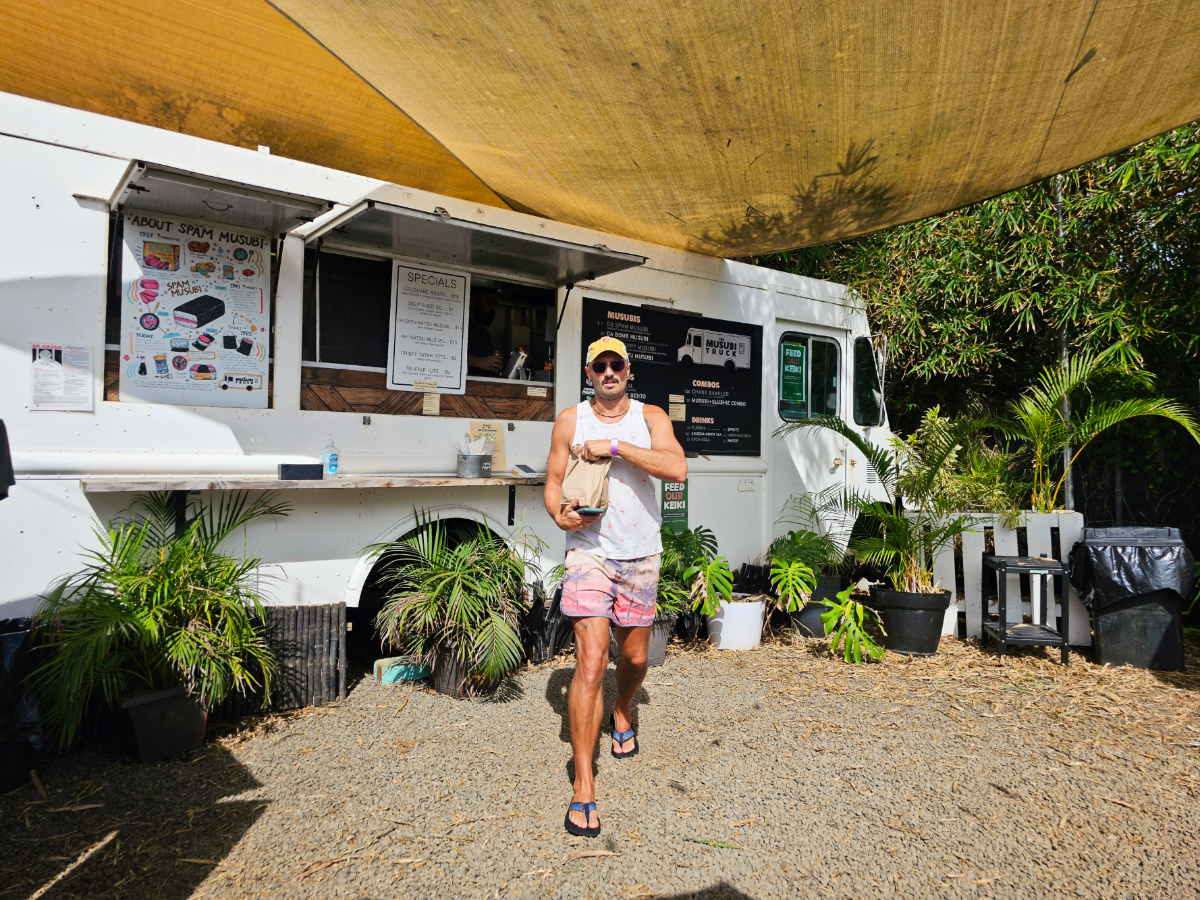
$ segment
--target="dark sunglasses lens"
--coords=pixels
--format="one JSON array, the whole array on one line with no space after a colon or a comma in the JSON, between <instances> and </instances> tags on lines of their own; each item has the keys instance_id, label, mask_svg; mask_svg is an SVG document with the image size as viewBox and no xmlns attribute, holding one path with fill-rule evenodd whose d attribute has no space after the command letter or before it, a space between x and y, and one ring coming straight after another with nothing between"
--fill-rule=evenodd
<instances>
[{"instance_id":1,"label":"dark sunglasses lens","mask_svg":"<svg viewBox=\"0 0 1200 900\"><path fill-rule=\"evenodd\" d=\"M621 373L625 368L626 364L625 360L618 359L610 361L596 361L591 364L591 369L596 374L603 374L610 366L614 373Z\"/></svg>"}]
</instances>

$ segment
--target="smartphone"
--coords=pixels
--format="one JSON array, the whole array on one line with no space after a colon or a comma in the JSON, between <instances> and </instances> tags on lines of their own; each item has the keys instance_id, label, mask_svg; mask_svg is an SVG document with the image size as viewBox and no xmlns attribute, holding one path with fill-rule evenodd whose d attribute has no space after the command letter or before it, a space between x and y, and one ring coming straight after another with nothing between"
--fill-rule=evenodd
<instances>
[{"instance_id":1,"label":"smartphone","mask_svg":"<svg viewBox=\"0 0 1200 900\"><path fill-rule=\"evenodd\" d=\"M574 510L581 515L587 516L602 515L606 510L602 508L586 507L578 507Z\"/></svg>"}]
</instances>

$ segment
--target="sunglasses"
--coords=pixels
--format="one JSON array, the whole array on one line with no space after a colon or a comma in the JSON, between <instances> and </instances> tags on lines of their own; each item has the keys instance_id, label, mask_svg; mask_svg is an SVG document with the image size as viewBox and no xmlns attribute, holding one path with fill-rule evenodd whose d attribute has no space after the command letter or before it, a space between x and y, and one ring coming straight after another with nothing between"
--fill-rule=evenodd
<instances>
[{"instance_id":1,"label":"sunglasses","mask_svg":"<svg viewBox=\"0 0 1200 900\"><path fill-rule=\"evenodd\" d=\"M611 368L614 374L624 371L627 364L625 360L620 359L615 360L595 361L590 364L591 371L597 375L604 374L607 369Z\"/></svg>"}]
</instances>

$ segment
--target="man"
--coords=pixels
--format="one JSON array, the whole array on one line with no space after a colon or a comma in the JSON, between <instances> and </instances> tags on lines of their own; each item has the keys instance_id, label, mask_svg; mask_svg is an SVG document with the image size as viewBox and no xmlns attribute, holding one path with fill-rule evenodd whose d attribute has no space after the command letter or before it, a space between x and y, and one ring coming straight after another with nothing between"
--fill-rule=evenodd
<instances>
[{"instance_id":1,"label":"man","mask_svg":"<svg viewBox=\"0 0 1200 900\"><path fill-rule=\"evenodd\" d=\"M494 320L500 292L492 288L482 287L471 292L468 331L468 345L467 350L468 374L480 376L498 376L505 361L495 349L489 329Z\"/></svg>"},{"instance_id":2,"label":"man","mask_svg":"<svg viewBox=\"0 0 1200 900\"><path fill-rule=\"evenodd\" d=\"M650 626L654 618L661 548L661 515L653 478L683 482L688 466L667 414L660 408L643 404L625 395L631 367L624 343L606 335L589 346L585 371L594 388L594 397L562 412L554 424L544 497L547 510L568 536L561 609L575 623L577 663L569 694L569 715L575 767L574 796L563 825L569 833L594 838L601 830L596 807L592 760L603 710L602 684L607 666L610 622L615 629L620 656L617 665L617 695L612 712L612 755L619 760L631 757L639 750L631 719L631 702L645 675ZM590 461L611 457L608 507L602 515L584 515L577 511L581 498L572 498L562 507L562 486L571 446L582 445L582 457Z\"/></svg>"}]
</instances>

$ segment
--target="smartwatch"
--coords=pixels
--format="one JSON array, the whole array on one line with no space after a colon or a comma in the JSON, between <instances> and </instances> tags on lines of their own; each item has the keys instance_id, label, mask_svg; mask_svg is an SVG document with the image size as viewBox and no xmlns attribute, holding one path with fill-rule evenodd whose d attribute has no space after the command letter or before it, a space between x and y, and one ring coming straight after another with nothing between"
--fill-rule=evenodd
<instances>
[{"instance_id":1,"label":"smartwatch","mask_svg":"<svg viewBox=\"0 0 1200 900\"><path fill-rule=\"evenodd\" d=\"M610 453L613 458L619 457L618 442L617 438L612 438L610 444Z\"/></svg>"}]
</instances>

